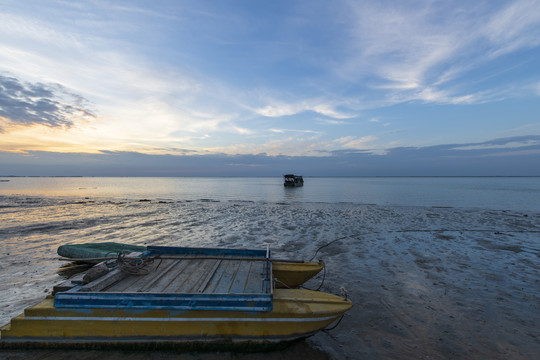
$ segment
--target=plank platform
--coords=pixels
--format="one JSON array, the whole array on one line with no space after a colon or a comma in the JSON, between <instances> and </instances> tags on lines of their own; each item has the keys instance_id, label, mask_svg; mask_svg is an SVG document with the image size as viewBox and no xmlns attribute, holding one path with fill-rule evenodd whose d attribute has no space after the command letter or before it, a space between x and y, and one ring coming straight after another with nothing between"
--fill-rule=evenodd
<instances>
[{"instance_id":1,"label":"plank platform","mask_svg":"<svg viewBox=\"0 0 540 360\"><path fill-rule=\"evenodd\" d=\"M155 259L144 269L146 274L133 275L125 272L118 268L87 284L74 287L67 291L55 294L55 308L110 308L208 310L270 311L272 307L272 266L268 251L255 250L161 247L149 247L142 257Z\"/></svg>"}]
</instances>

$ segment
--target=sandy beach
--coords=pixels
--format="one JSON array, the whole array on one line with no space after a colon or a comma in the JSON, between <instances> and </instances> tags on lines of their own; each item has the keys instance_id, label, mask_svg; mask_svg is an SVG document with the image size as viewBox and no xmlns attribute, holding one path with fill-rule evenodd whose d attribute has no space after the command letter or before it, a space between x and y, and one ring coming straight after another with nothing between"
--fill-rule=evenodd
<instances>
[{"instance_id":1,"label":"sandy beach","mask_svg":"<svg viewBox=\"0 0 540 360\"><path fill-rule=\"evenodd\" d=\"M2 241L4 250L0 267L1 290L0 303L2 324L45 295L63 276L58 270L63 264L57 260L56 247L70 239L74 242L120 241L135 244L236 247L257 247L269 243L275 256L324 260L327 270L322 291L338 294L343 287L355 304L336 329L319 333L282 351L256 354L222 353L181 354L170 352L71 351L56 350L3 350L0 355L2 359L153 359L297 359L301 357L316 359L537 359L540 353L540 213L499 210L465 209L442 207L404 207L371 205L314 203L310 204L212 201L184 202L78 202L52 203L49 212L27 207L25 223L4 208ZM307 288L317 288L322 278L321 274L306 284Z\"/></svg>"}]
</instances>

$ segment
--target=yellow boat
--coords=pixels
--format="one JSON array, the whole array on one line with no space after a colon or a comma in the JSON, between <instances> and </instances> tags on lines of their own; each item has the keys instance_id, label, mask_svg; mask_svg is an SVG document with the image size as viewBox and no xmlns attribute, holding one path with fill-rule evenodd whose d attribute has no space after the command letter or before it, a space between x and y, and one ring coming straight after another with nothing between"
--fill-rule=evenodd
<instances>
[{"instance_id":1,"label":"yellow boat","mask_svg":"<svg viewBox=\"0 0 540 360\"><path fill-rule=\"evenodd\" d=\"M1 341L5 347L16 344L78 347L84 344L114 346L138 346L153 347L157 345L201 346L216 345L268 345L296 340L310 336L340 318L352 305L350 301L334 295L309 290L289 289L282 289L274 291L273 308L270 312L223 311L199 310L182 311L167 309L156 309L148 310L87 308L66 310L55 308L53 299L49 298L34 306L26 309L24 313L12 319L11 323L1 329Z\"/></svg>"},{"instance_id":2,"label":"yellow boat","mask_svg":"<svg viewBox=\"0 0 540 360\"><path fill-rule=\"evenodd\" d=\"M63 288L37 305L28 308L0 330L0 347L34 346L39 347L120 347L139 348L172 347L187 349L201 348L262 347L284 344L310 336L341 318L352 306L351 301L343 297L316 291L297 289L274 289L269 251L244 250L198 249L190 254L185 254L186 248L156 247L142 258L130 258L133 264L147 263L136 269L145 271L137 275L123 270L121 266L90 282ZM169 256L165 259L152 257L152 251Z\"/></svg>"}]
</instances>

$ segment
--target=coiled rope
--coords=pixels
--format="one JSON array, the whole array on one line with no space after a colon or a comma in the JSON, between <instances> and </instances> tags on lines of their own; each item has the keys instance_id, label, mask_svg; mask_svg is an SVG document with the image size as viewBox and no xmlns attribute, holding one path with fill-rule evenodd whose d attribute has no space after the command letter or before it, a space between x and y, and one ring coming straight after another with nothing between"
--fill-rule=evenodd
<instances>
[{"instance_id":1,"label":"coiled rope","mask_svg":"<svg viewBox=\"0 0 540 360\"><path fill-rule=\"evenodd\" d=\"M161 264L162 260L159 254L155 256L147 257L139 257L135 258L131 257L126 257L125 253L119 253L117 259L117 267L123 272L132 275L147 275L150 271L149 265L153 264L156 259L159 259L159 263L154 270L156 270Z\"/></svg>"}]
</instances>

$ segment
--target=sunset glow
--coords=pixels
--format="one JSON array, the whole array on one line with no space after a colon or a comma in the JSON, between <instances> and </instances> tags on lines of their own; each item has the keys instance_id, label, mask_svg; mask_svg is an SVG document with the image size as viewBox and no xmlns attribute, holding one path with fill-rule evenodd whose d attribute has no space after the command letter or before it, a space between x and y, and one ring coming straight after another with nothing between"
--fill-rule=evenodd
<instances>
[{"instance_id":1,"label":"sunset glow","mask_svg":"<svg viewBox=\"0 0 540 360\"><path fill-rule=\"evenodd\" d=\"M499 156L492 143L522 144L507 156L522 165L521 175L530 175L529 158L518 154L535 154L540 148L540 1L521 0L496 2L480 1L474 7L464 0L444 2L340 1L330 3L321 1L254 3L248 1L227 5L206 1L191 2L157 1L145 5L128 2L67 2L45 1L4 2L0 7L0 161L8 175L12 173L7 164L20 162L13 154L41 153L76 154L129 153L170 156L215 155L260 157L286 156L290 161L268 169L268 174L303 164L302 157L330 158L343 163L343 171L356 167L356 175L389 173L388 165L361 169L365 156L385 162L408 161L391 157L401 149L416 149L435 162L452 155L434 153L433 148L483 150L482 157ZM493 175L501 169L485 169L484 175ZM467 174L466 167L455 167L458 174ZM410 162L412 175L418 173Z\"/></svg>"}]
</instances>

